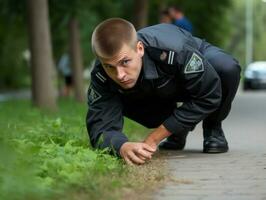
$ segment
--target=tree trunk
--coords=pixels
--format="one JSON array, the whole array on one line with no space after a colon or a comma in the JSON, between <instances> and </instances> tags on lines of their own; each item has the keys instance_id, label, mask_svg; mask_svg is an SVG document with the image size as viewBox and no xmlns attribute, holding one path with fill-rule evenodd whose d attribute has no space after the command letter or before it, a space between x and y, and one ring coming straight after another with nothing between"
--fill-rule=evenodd
<instances>
[{"instance_id":1,"label":"tree trunk","mask_svg":"<svg viewBox=\"0 0 266 200\"><path fill-rule=\"evenodd\" d=\"M52 110L56 110L56 92L53 81L54 81L52 67L53 67L52 52L50 33L49 24L48 9L48 5L47 0L27 0L28 21L29 37L29 43L31 55L31 62L32 94L33 104L41 108L47 108Z\"/></svg>"},{"instance_id":2,"label":"tree trunk","mask_svg":"<svg viewBox=\"0 0 266 200\"><path fill-rule=\"evenodd\" d=\"M146 26L147 26L148 16L148 10L149 0L135 0L134 3L134 14L133 23L137 31L138 30Z\"/></svg>"},{"instance_id":3,"label":"tree trunk","mask_svg":"<svg viewBox=\"0 0 266 200\"><path fill-rule=\"evenodd\" d=\"M72 74L74 87L74 91L76 100L80 102L84 102L85 100L85 94L84 87L83 74L82 55L80 43L80 36L78 22L75 18L71 18L69 22L69 30L70 50L70 57L72 70Z\"/></svg>"},{"instance_id":4,"label":"tree trunk","mask_svg":"<svg viewBox=\"0 0 266 200\"><path fill-rule=\"evenodd\" d=\"M158 9L159 13L158 11L159 14L167 8L167 2L163 1L159 1L159 5Z\"/></svg>"}]
</instances>

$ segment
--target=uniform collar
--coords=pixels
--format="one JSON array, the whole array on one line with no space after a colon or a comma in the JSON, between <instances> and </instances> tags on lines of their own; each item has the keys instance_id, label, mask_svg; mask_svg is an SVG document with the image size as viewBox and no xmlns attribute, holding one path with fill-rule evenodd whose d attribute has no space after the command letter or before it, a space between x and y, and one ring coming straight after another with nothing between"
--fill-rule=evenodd
<instances>
[{"instance_id":1,"label":"uniform collar","mask_svg":"<svg viewBox=\"0 0 266 200\"><path fill-rule=\"evenodd\" d=\"M149 56L147 51L145 49L144 55L142 61L143 59L143 66L142 64L144 74L143 74L145 79L155 79L159 78L155 63L154 62Z\"/></svg>"}]
</instances>

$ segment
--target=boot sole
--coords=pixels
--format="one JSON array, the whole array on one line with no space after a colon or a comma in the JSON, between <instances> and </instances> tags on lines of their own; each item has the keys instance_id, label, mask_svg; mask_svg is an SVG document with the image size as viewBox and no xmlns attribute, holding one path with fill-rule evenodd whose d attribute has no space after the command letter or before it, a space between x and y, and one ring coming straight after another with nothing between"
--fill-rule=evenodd
<instances>
[{"instance_id":1,"label":"boot sole","mask_svg":"<svg viewBox=\"0 0 266 200\"><path fill-rule=\"evenodd\" d=\"M209 148L207 149L203 149L203 153L208 153L213 154L220 153L224 153L228 152L229 149L227 148L221 149L213 148Z\"/></svg>"}]
</instances>

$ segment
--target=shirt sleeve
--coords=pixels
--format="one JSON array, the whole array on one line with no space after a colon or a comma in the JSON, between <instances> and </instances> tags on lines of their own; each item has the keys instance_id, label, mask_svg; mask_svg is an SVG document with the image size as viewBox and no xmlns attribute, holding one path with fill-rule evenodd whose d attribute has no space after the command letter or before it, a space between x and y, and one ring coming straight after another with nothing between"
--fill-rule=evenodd
<instances>
[{"instance_id":1,"label":"shirt sleeve","mask_svg":"<svg viewBox=\"0 0 266 200\"><path fill-rule=\"evenodd\" d=\"M181 51L177 57L177 64L179 69L177 73L178 78L180 79L184 88L188 95L189 99L188 101L184 102L182 106L175 109L172 114L162 123L171 133L176 134L185 131L189 131L193 130L197 123L198 123L205 118L219 107L221 100L221 94L222 94L220 78L214 69L202 55L198 50L190 46L185 45L183 51Z\"/></svg>"},{"instance_id":2,"label":"shirt sleeve","mask_svg":"<svg viewBox=\"0 0 266 200\"><path fill-rule=\"evenodd\" d=\"M107 89L108 85L107 85L98 80L96 76L92 73L91 79L91 83L88 92L88 106L89 106L86 118L86 123L92 147L102 149L108 148L112 154L117 154L115 155L120 156L119 152L120 148L128 139L122 132L123 125L122 106L121 101L118 95L113 93Z\"/></svg>"}]
</instances>

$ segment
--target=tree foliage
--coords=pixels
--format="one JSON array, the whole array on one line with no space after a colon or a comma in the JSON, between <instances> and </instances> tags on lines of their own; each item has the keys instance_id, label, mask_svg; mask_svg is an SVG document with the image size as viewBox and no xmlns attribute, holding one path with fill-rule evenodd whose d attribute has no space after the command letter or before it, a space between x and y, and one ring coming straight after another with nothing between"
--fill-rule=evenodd
<instances>
[{"instance_id":1,"label":"tree foliage","mask_svg":"<svg viewBox=\"0 0 266 200\"><path fill-rule=\"evenodd\" d=\"M241 0L234 0L232 6L230 14L230 18L231 26L231 30L228 36L230 38L226 42L225 48L235 56L239 60L241 64L245 67L245 57L246 43L245 39L246 35L246 14L246 6L245 1ZM265 55L266 47L266 39L265 35L266 29L266 3L260 0L253 0L253 14L252 18L253 24L253 61L260 60L266 60L266 53Z\"/></svg>"},{"instance_id":2,"label":"tree foliage","mask_svg":"<svg viewBox=\"0 0 266 200\"><path fill-rule=\"evenodd\" d=\"M8 0L2 0L0 3L0 44L1 42L0 51L0 89L8 87L15 88L19 86L25 86L29 83L29 79L26 75L30 72L26 61L23 57L23 52L27 47L26 33L27 31L25 24L25 5L21 2L23 1L15 0L6 1Z\"/></svg>"},{"instance_id":3,"label":"tree foliage","mask_svg":"<svg viewBox=\"0 0 266 200\"><path fill-rule=\"evenodd\" d=\"M107 18L114 17L121 17L133 22L135 16L134 9L135 0L103 0L99 1L95 0L86 1L78 0L49 0L50 21L52 38L53 54L56 64L61 55L65 52L68 47L68 22L70 17L74 16L78 19L80 26L81 44L85 66L88 66L93 58L90 47L90 39L92 31L98 23ZM1 75L0 88L11 86L16 86L20 85L27 80L29 85L29 79L27 75L29 72L25 60L23 60L22 52L28 48L27 40L28 34L26 27L25 0L1 0L0 5L1 22L0 29L1 43L5 45L0 47L0 55ZM196 36L205 38L209 41L218 45L223 44L230 32L228 9L230 8L231 4L229 0L220 1L218 0L206 0L202 1L188 0L167 0L163 1L155 0L149 0L149 7L148 25L152 25L159 22L159 13L163 6L174 5L180 5L184 8L186 16L191 20L194 26ZM17 71L19 75L16 76Z\"/></svg>"}]
</instances>

